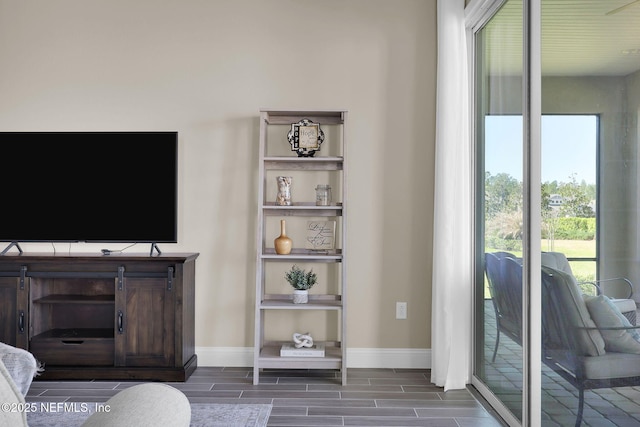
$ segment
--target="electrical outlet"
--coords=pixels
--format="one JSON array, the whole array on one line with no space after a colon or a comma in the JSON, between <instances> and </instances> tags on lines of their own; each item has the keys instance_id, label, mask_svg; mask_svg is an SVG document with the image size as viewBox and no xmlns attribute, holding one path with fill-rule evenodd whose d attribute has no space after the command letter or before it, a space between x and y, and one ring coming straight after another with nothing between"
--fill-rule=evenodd
<instances>
[{"instance_id":1,"label":"electrical outlet","mask_svg":"<svg viewBox=\"0 0 640 427\"><path fill-rule=\"evenodd\" d=\"M407 302L396 302L396 319L407 319Z\"/></svg>"}]
</instances>

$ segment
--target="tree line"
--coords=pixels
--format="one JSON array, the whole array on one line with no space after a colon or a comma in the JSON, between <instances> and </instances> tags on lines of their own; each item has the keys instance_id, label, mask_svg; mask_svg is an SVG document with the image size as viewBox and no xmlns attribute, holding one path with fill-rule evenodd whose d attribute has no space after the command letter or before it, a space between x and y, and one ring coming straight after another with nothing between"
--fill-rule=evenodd
<instances>
[{"instance_id":1,"label":"tree line","mask_svg":"<svg viewBox=\"0 0 640 427\"><path fill-rule=\"evenodd\" d=\"M543 238L552 239L589 240L595 238L595 212L596 188L595 184L589 184L584 181L578 182L574 173L565 183L556 181L541 183L542 228ZM486 171L484 184L485 194L485 218L487 243L492 247L513 250L519 245L522 237L523 199L523 186L521 182L505 172L494 175ZM562 202L558 205L551 205L552 195L560 195Z\"/></svg>"}]
</instances>

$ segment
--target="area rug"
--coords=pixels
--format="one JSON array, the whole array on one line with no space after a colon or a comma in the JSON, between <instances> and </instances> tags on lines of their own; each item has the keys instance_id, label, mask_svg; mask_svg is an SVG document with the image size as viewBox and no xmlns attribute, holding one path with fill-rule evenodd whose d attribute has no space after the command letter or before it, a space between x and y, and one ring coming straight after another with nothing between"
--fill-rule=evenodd
<instances>
[{"instance_id":1,"label":"area rug","mask_svg":"<svg viewBox=\"0 0 640 427\"><path fill-rule=\"evenodd\" d=\"M266 427L271 410L271 405L229 404L217 404L191 403L191 427ZM95 409L96 403L74 403L74 408L80 409L68 411L36 411L27 413L27 419L29 427L80 427Z\"/></svg>"}]
</instances>

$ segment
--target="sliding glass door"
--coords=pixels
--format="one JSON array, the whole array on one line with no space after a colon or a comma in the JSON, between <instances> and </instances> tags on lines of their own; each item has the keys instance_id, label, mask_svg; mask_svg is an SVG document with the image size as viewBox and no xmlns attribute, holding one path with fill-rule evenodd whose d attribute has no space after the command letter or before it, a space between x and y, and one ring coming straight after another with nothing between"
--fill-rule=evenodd
<instances>
[{"instance_id":1,"label":"sliding glass door","mask_svg":"<svg viewBox=\"0 0 640 427\"><path fill-rule=\"evenodd\" d=\"M469 2L486 13L469 27L473 29L475 188L475 310L473 383L510 425L583 426L617 426L640 425L640 372L640 355L640 336L629 329L617 332L632 348L623 348L605 332L590 330L590 336L598 336L594 349L585 349L581 334L587 327L602 327L594 300L618 307L614 313L622 325L636 324L636 299L640 300L640 238L639 143L640 99L640 1L622 0L520 0L481 0ZM576 290L577 300L570 306L554 293L561 286ZM577 307L589 322L574 324L572 309Z\"/></svg>"},{"instance_id":2,"label":"sliding glass door","mask_svg":"<svg viewBox=\"0 0 640 427\"><path fill-rule=\"evenodd\" d=\"M522 419L523 395L523 372L522 271L518 263L523 253L523 98L523 71L522 60L523 50L522 1L511 0L504 3L491 18L475 32L474 46L475 52L475 103L476 172L475 176L476 210L476 261L475 374L487 391L500 402L503 416L519 421Z\"/></svg>"},{"instance_id":3,"label":"sliding glass door","mask_svg":"<svg viewBox=\"0 0 640 427\"><path fill-rule=\"evenodd\" d=\"M577 281L590 318L597 327L618 325L602 324L599 303L615 301L618 314L625 314L634 320L636 308L630 283L638 283L639 240L638 235L638 115L640 103L640 2L629 0L583 0L568 2L541 0L541 51L542 154L541 163L543 188L557 195L555 206L542 205L542 220L553 227L553 235L542 235L551 245L547 249L561 254L570 260L569 274ZM614 339L610 339L612 331L592 332L604 340L604 348L599 348L597 356L585 356L574 364L557 356L557 341L548 339L542 343L546 363L542 364L541 417L544 425L572 425L580 420L583 426L617 426L640 425L639 384L633 366L640 366L640 357L624 365L634 347L640 350L631 330L613 331ZM553 324L546 316L554 311L553 304L542 301L543 328ZM625 349L615 343L625 341L625 336L633 346ZM579 369L597 365L597 374ZM562 305L564 318L569 319L570 311ZM554 295L543 287L543 295ZM561 281L548 282L554 287ZM602 297L589 297L600 293Z\"/></svg>"}]
</instances>

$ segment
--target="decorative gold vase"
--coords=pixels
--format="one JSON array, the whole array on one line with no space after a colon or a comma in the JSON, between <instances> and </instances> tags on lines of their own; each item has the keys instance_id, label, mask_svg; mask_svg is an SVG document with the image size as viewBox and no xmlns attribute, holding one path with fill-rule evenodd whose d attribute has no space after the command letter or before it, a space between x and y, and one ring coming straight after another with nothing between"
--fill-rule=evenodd
<instances>
[{"instance_id":1,"label":"decorative gold vase","mask_svg":"<svg viewBox=\"0 0 640 427\"><path fill-rule=\"evenodd\" d=\"M292 240L286 234L286 225L285 220L281 220L280 225L281 223L281 231L280 236L274 239L274 245L276 253L280 255L286 255L291 253L292 247Z\"/></svg>"}]
</instances>

